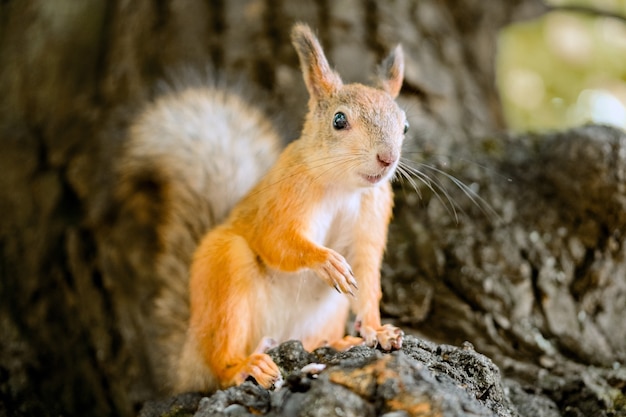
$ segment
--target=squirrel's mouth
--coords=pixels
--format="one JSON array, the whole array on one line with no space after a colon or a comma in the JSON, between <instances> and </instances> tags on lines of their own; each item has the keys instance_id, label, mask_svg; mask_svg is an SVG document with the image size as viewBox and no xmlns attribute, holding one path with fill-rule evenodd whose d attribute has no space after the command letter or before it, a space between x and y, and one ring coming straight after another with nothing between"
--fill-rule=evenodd
<instances>
[{"instance_id":1,"label":"squirrel's mouth","mask_svg":"<svg viewBox=\"0 0 626 417\"><path fill-rule=\"evenodd\" d=\"M375 184L379 182L383 179L384 175L381 173L382 174L372 175L362 174L361 176L368 182L371 184Z\"/></svg>"}]
</instances>

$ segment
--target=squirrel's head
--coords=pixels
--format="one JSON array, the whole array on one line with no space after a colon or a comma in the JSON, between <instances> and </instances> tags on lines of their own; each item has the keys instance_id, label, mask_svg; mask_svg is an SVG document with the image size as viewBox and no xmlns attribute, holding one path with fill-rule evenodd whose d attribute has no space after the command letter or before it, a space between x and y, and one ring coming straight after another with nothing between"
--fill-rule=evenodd
<instances>
[{"instance_id":1,"label":"squirrel's head","mask_svg":"<svg viewBox=\"0 0 626 417\"><path fill-rule=\"evenodd\" d=\"M315 149L308 161L312 169L319 168L320 174L339 177L330 179L352 186L365 187L376 185L391 178L399 162L402 143L408 127L405 112L394 102L401 89L404 69L403 50L399 44L378 67L378 84L373 87L355 83L344 85L339 75L332 70L317 39L307 25L297 23L292 30L292 41L299 57L306 86L310 95L308 112L303 133L303 140L315 140ZM338 169L329 170L329 166L337 166Z\"/></svg>"}]
</instances>

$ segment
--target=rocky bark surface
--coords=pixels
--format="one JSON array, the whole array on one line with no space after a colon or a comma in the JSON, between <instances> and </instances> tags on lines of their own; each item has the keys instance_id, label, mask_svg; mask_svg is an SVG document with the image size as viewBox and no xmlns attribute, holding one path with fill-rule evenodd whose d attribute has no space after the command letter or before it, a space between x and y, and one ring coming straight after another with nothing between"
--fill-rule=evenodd
<instances>
[{"instance_id":1,"label":"rocky bark surface","mask_svg":"<svg viewBox=\"0 0 626 417\"><path fill-rule=\"evenodd\" d=\"M502 127L493 77L496 30L513 20L544 11L539 1L312 1L306 3L276 0L196 1L21 0L0 2L0 168L0 415L95 415L135 415L146 401L159 397L154 340L164 328L154 318L154 304L163 279L153 262L163 248L158 239L164 197L158 181L149 178L131 202L116 195L118 163L129 122L145 102L155 95L157 83L183 67L203 72L208 64L233 76L243 78L270 97L267 106L289 139L298 133L307 98L288 35L292 22L304 20L316 28L331 60L348 81L365 81L373 66L397 41L403 43L407 55L406 80L401 99L408 111L413 137L405 155L433 178L430 186L447 191L437 197L426 187L420 187L420 197L407 182L398 186L396 220L392 227L385 267L383 311L387 317L431 340L459 346L467 339L502 369L503 382L494 382L506 412L528 415L624 415L624 247L623 133L596 127L553 135L515 138L492 134ZM432 356L422 360L408 350L386 357L365 349L360 367L398 375L401 381L433 381L426 394L442 389L430 365L440 353L428 342L410 339ZM460 397L445 406L433 400L428 407L444 414L475 394L455 388ZM384 399L366 395L365 412L394 412ZM437 169L456 176L478 194L475 203ZM173 253L177 266L170 271L185 280L187 253ZM470 407L477 412L501 413L476 396ZM187 241L198 239L197 225L188 223ZM311 386L331 379L331 366ZM441 347L459 356L470 351ZM479 365L495 372L487 360ZM335 372L357 372L349 366Z\"/></svg>"},{"instance_id":2,"label":"rocky bark surface","mask_svg":"<svg viewBox=\"0 0 626 417\"><path fill-rule=\"evenodd\" d=\"M626 335L621 321L626 313L626 279L624 259L625 204L626 134L612 129L592 126L555 134L487 138L462 148L457 147L453 158L443 158L447 174L433 173L432 188L445 187L436 197L426 186L421 199L399 198L387 259L386 278L383 283L384 311L429 338L457 345L469 338L479 352L486 354L500 366L504 376L518 381L524 389L548 397L561 415L624 415ZM465 189L450 183L450 173L469 186ZM429 165L440 170L436 162Z\"/></svg>"},{"instance_id":3,"label":"rocky bark surface","mask_svg":"<svg viewBox=\"0 0 626 417\"><path fill-rule=\"evenodd\" d=\"M140 413L140 417L147 417L188 413L200 417L220 415L317 416L343 415L348 416L468 416L517 416L505 393L498 369L488 358L475 352L470 343L461 348L427 342L408 336L402 350L388 354L366 347L357 347L345 352L338 352L330 348L321 348L311 353L304 351L300 342L287 342L269 352L280 367L286 378L284 385L276 390L268 391L251 382L219 392L210 397L186 394L165 401L148 403ZM307 372L305 366L320 364L326 366L323 371Z\"/></svg>"}]
</instances>

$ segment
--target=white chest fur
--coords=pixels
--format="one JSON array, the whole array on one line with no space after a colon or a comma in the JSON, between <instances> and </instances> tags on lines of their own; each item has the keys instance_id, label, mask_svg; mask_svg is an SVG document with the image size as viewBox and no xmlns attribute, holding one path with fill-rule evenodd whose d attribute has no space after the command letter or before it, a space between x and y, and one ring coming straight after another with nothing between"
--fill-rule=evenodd
<instances>
[{"instance_id":1,"label":"white chest fur","mask_svg":"<svg viewBox=\"0 0 626 417\"><path fill-rule=\"evenodd\" d=\"M324 328L331 321L347 312L349 301L346 295L338 293L311 270L304 270L293 273L288 273L271 270L264 288L264 302L268 307L263 318L259 317L258 337L271 337L280 342L291 339L305 340L309 334L323 334ZM315 208L310 220L308 237L318 244L333 249L350 260L354 238L353 231L357 221L361 200L360 194L356 193L347 197L343 194L330 193L319 206Z\"/></svg>"},{"instance_id":2,"label":"white chest fur","mask_svg":"<svg viewBox=\"0 0 626 417\"><path fill-rule=\"evenodd\" d=\"M332 248L349 259L349 257L354 235L353 231L356 224L360 209L361 199L361 193L356 193L346 194L346 191L331 191L326 196L323 201L315 210L311 218L310 229L310 238L315 242L326 247Z\"/></svg>"}]
</instances>

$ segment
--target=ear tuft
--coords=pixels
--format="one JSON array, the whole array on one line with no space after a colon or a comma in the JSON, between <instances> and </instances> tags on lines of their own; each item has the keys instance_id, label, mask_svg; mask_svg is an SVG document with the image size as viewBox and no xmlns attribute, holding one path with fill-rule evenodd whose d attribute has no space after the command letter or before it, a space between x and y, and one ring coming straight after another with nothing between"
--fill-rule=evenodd
<instances>
[{"instance_id":1,"label":"ear tuft","mask_svg":"<svg viewBox=\"0 0 626 417\"><path fill-rule=\"evenodd\" d=\"M305 83L312 99L318 101L335 93L343 84L341 79L338 74L331 69L326 58L319 42L308 25L301 23L294 24L291 34L292 42L299 57Z\"/></svg>"},{"instance_id":2,"label":"ear tuft","mask_svg":"<svg viewBox=\"0 0 626 417\"><path fill-rule=\"evenodd\" d=\"M379 66L378 69L379 84L382 89L389 93L392 97L396 98L399 94L402 85L404 74L404 55L401 45L397 45L383 61Z\"/></svg>"}]
</instances>

